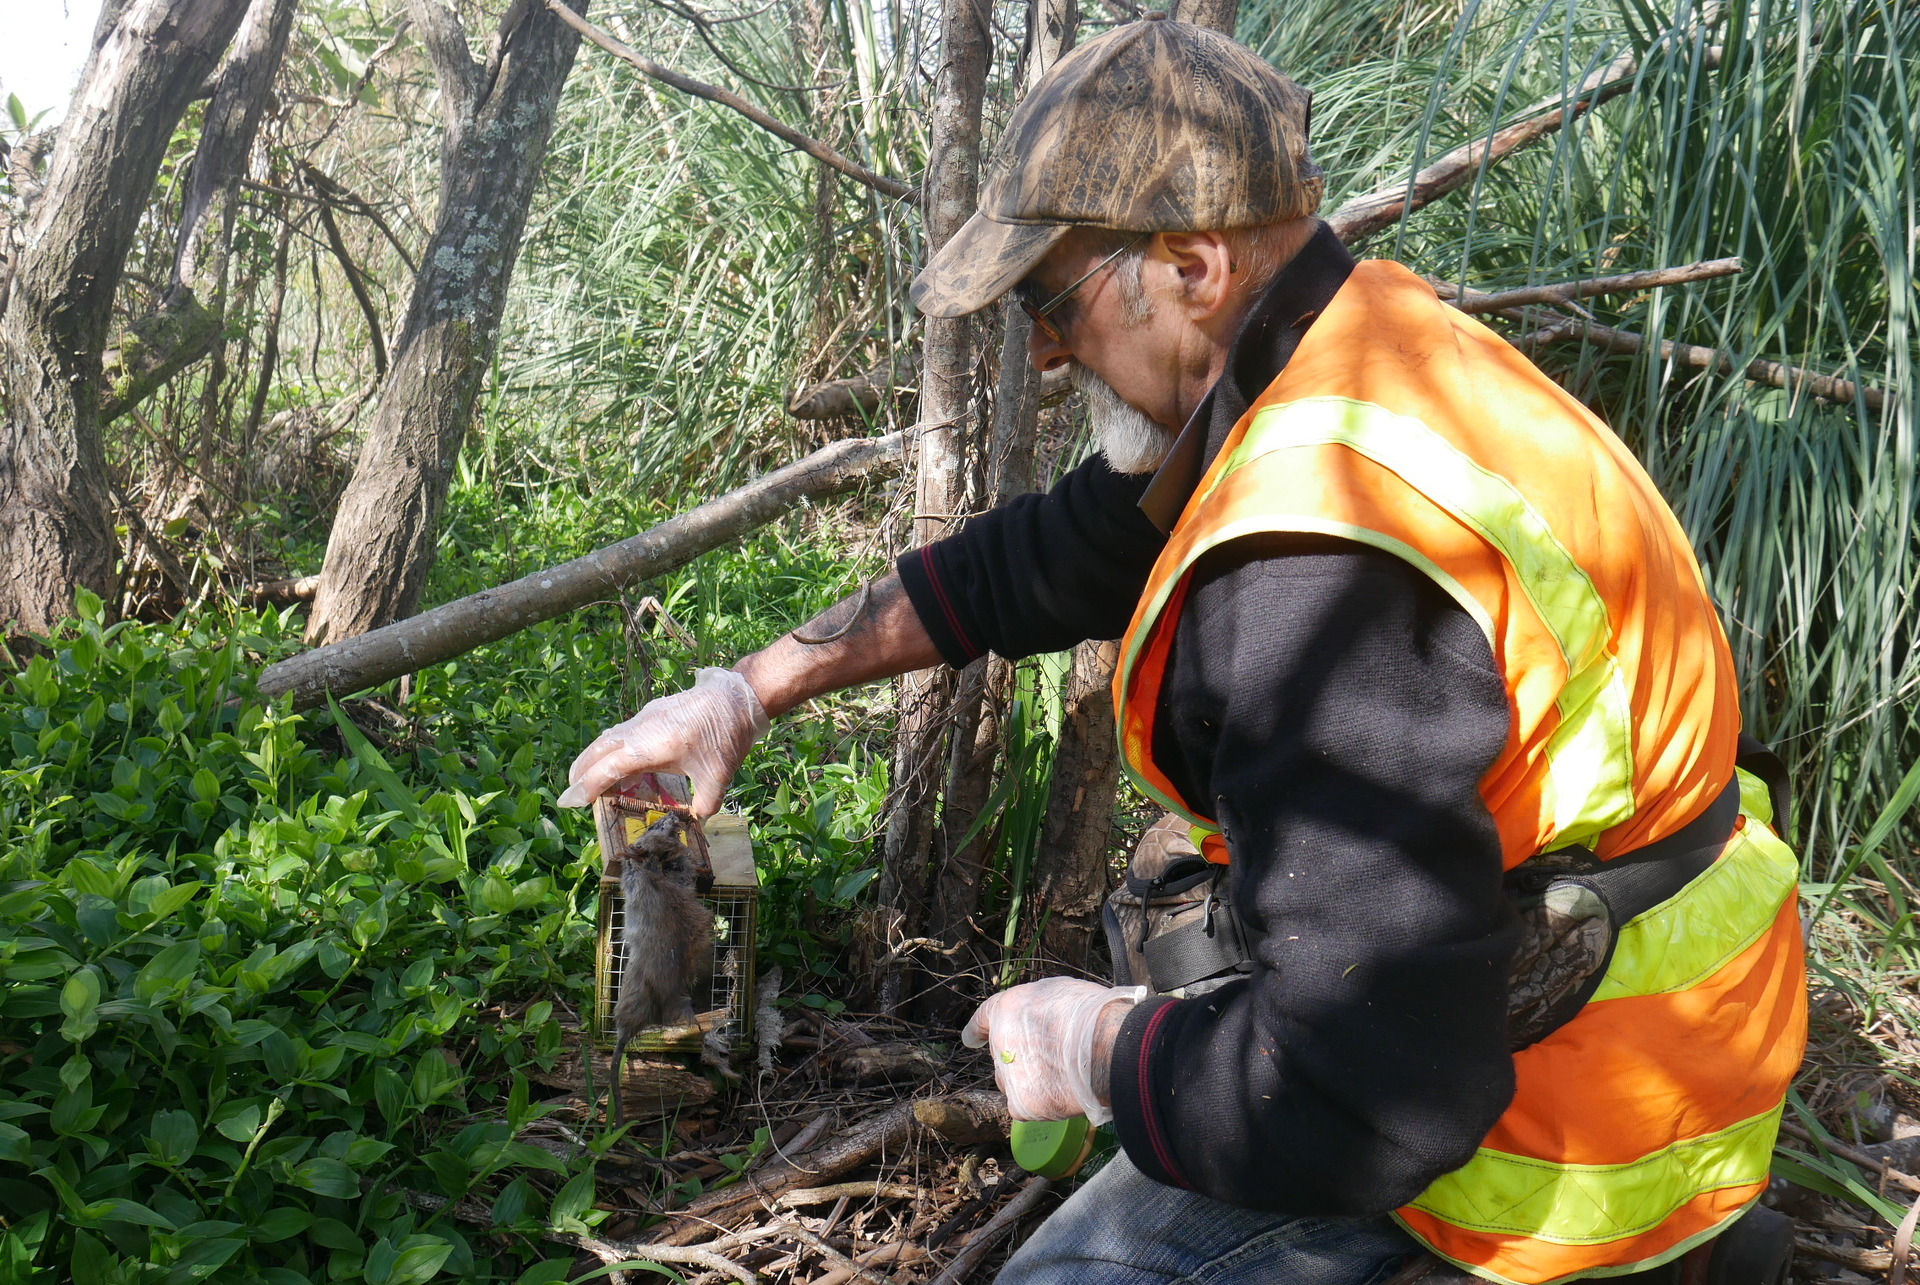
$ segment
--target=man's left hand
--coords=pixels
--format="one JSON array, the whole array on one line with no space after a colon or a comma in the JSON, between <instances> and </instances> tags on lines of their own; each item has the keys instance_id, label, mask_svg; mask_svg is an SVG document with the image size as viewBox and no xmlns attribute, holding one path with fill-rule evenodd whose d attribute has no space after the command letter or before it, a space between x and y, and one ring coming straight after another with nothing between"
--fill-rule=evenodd
<instances>
[{"instance_id":1,"label":"man's left hand","mask_svg":"<svg viewBox=\"0 0 1920 1285\"><path fill-rule=\"evenodd\" d=\"M990 1047L998 1086L1006 1097L1010 1116L1017 1120L1058 1120L1084 1114L1094 1125L1110 1121L1109 1071L1111 1051L1127 1012L1145 995L1145 987L1114 988L1072 978L1051 978L1010 988L991 997L976 1010L961 1034L967 1047Z\"/></svg>"}]
</instances>

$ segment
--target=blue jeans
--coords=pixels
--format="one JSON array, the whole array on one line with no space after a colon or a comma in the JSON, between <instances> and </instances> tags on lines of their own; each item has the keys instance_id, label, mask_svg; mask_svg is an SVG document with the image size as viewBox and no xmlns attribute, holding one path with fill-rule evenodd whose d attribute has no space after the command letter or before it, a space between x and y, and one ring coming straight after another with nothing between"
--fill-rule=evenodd
<instances>
[{"instance_id":1,"label":"blue jeans","mask_svg":"<svg viewBox=\"0 0 1920 1285\"><path fill-rule=\"evenodd\" d=\"M997 1285L1378 1285L1420 1250L1419 1244L1387 1216L1347 1219L1272 1214L1233 1206L1149 1180L1119 1152L1103 1169L1084 1183L1011 1258L997 1278Z\"/></svg>"}]
</instances>

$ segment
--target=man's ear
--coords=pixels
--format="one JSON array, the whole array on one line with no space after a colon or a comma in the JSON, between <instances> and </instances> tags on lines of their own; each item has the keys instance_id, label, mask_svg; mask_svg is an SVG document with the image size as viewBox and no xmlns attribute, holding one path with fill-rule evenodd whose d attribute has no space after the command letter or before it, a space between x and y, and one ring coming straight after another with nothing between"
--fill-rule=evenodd
<instances>
[{"instance_id":1,"label":"man's ear","mask_svg":"<svg viewBox=\"0 0 1920 1285\"><path fill-rule=\"evenodd\" d=\"M1225 239L1218 231L1162 233L1156 237L1148 254L1163 259L1178 275L1183 301L1196 320L1211 316L1227 306L1232 291L1233 255Z\"/></svg>"}]
</instances>

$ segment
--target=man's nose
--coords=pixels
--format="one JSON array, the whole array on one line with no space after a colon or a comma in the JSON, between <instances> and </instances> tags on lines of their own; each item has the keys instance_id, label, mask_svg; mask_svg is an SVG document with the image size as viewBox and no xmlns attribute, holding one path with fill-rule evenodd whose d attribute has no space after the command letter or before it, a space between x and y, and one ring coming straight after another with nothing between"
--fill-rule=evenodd
<instances>
[{"instance_id":1,"label":"man's nose","mask_svg":"<svg viewBox=\"0 0 1920 1285\"><path fill-rule=\"evenodd\" d=\"M1073 360L1072 350L1056 340L1048 333L1047 328L1037 323L1032 323L1028 340L1029 363L1038 371L1044 373L1067 364Z\"/></svg>"}]
</instances>

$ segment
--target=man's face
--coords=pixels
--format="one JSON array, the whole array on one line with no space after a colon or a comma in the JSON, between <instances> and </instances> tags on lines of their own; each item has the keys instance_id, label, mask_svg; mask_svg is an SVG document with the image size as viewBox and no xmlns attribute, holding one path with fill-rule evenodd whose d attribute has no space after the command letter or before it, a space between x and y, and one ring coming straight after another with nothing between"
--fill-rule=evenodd
<instances>
[{"instance_id":1,"label":"man's face","mask_svg":"<svg viewBox=\"0 0 1920 1285\"><path fill-rule=\"evenodd\" d=\"M1145 472L1155 467L1215 376L1225 349L1209 319L1218 304L1208 294L1225 279L1208 275L1228 265L1209 240L1196 253L1188 242L1211 234L1156 235L1141 242L1142 260L1126 254L1089 276L1049 317L1064 342L1057 342L1036 324L1028 348L1033 366L1043 371L1071 364L1074 382L1086 394L1096 436L1111 464L1122 472ZM1114 247L1077 234L1066 237L1028 274L1029 297L1047 301L1100 265Z\"/></svg>"}]
</instances>

